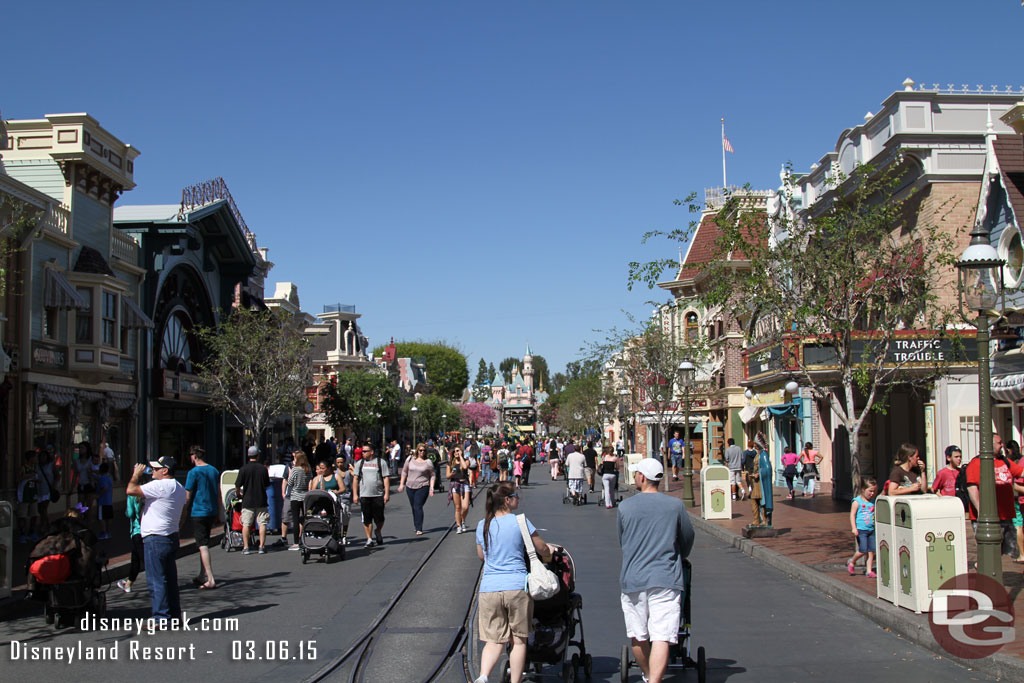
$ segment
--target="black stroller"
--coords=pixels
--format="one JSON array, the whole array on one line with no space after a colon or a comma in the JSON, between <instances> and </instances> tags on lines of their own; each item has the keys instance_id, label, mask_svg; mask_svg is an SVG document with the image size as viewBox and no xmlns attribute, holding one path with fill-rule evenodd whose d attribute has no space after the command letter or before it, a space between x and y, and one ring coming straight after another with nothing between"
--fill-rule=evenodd
<instances>
[{"instance_id":1,"label":"black stroller","mask_svg":"<svg viewBox=\"0 0 1024 683\"><path fill-rule=\"evenodd\" d=\"M582 596L575 592L575 567L571 555L560 547L546 565L559 579L561 585L558 593L550 598L534 601L533 626L527 648L526 670L523 679L540 681L544 665L561 665L558 674L563 681L574 681L581 667L588 680L592 673L592 656L586 652L582 618ZM510 666L506 660L503 677L504 683L511 680ZM579 652L570 654L570 647L575 647Z\"/></svg>"},{"instance_id":2,"label":"black stroller","mask_svg":"<svg viewBox=\"0 0 1024 683\"><path fill-rule=\"evenodd\" d=\"M54 522L48 535L39 541L30 553L27 562L27 580L30 598L43 603L45 621L59 629L70 625L85 612L91 612L98 618L103 618L106 608L106 590L103 586L102 575L107 563L106 553L97 548L98 540L94 533L78 519L66 517Z\"/></svg>"},{"instance_id":3,"label":"black stroller","mask_svg":"<svg viewBox=\"0 0 1024 683\"><path fill-rule=\"evenodd\" d=\"M342 538L341 517L341 508L334 496L328 491L315 489L307 491L303 503L304 520L299 549L303 564L307 563L310 555L317 554L324 558L325 563L329 563L332 556L338 556L341 560L345 560L345 546Z\"/></svg>"},{"instance_id":4,"label":"black stroller","mask_svg":"<svg viewBox=\"0 0 1024 683\"><path fill-rule=\"evenodd\" d=\"M675 670L696 669L699 683L706 683L706 654L703 646L697 647L697 660L693 659L691 655L691 582L692 566L688 559L683 559L683 571L684 589L683 593L681 617L677 643L670 646L669 655L668 670ZM620 671L620 678L622 683L626 683L628 679L629 668L637 664L632 659L632 647L628 644L623 646L621 654Z\"/></svg>"},{"instance_id":5,"label":"black stroller","mask_svg":"<svg viewBox=\"0 0 1024 683\"><path fill-rule=\"evenodd\" d=\"M241 500L237 495L235 489L231 488L225 495L224 503L225 509L225 532L221 541L221 547L226 553L235 550L242 550L245 546L243 538L243 527L241 519ZM250 548L256 548L259 544L259 540L257 527L255 525L250 528Z\"/></svg>"}]
</instances>

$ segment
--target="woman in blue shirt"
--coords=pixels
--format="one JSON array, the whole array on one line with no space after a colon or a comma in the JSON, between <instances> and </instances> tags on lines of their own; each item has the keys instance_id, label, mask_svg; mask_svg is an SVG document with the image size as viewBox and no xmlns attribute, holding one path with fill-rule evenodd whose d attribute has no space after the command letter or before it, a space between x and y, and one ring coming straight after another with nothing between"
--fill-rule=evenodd
<instances>
[{"instance_id":1,"label":"woman in blue shirt","mask_svg":"<svg viewBox=\"0 0 1024 683\"><path fill-rule=\"evenodd\" d=\"M519 495L511 482L501 482L488 488L485 519L479 522L476 531L477 555L485 563L479 591L478 612L480 638L485 643L481 657L481 671L475 683L486 682L506 643L511 642L512 648L509 657L512 683L521 682L526 659L527 643L532 623L533 602L526 590L529 571L524 556L526 550L524 540L515 514L519 506ZM526 519L526 525L536 551L545 561L549 560L554 548L543 541L532 524Z\"/></svg>"}]
</instances>

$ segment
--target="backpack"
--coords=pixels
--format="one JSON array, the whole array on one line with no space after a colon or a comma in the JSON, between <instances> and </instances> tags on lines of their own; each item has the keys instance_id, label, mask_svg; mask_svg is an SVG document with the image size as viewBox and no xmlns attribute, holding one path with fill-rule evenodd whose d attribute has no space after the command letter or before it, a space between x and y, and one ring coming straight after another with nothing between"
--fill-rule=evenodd
<instances>
[{"instance_id":1,"label":"backpack","mask_svg":"<svg viewBox=\"0 0 1024 683\"><path fill-rule=\"evenodd\" d=\"M955 494L961 501L966 512L969 512L970 508L970 498L967 491L967 480L966 473L967 465L963 465L959 470L955 482Z\"/></svg>"}]
</instances>

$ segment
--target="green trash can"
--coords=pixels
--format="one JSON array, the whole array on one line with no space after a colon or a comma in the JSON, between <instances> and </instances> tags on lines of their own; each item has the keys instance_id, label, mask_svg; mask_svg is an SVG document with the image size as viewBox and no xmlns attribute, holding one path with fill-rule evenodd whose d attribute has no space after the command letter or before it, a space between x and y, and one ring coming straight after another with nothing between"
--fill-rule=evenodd
<instances>
[{"instance_id":1,"label":"green trash can","mask_svg":"<svg viewBox=\"0 0 1024 683\"><path fill-rule=\"evenodd\" d=\"M892 506L897 497L879 496L875 499L876 570L876 594L878 598L883 599L895 604L896 602L892 546L893 529L892 524Z\"/></svg>"}]
</instances>

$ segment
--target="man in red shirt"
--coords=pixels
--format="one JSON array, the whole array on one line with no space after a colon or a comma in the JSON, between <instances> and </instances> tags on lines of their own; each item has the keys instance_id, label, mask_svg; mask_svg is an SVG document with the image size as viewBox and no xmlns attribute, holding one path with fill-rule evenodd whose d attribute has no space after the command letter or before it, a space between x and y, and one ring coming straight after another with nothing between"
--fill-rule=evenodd
<instances>
[{"instance_id":1,"label":"man in red shirt","mask_svg":"<svg viewBox=\"0 0 1024 683\"><path fill-rule=\"evenodd\" d=\"M955 482L960 470L962 459L962 451L957 445L950 445L945 450L946 464L948 465L938 472L932 485L932 490L939 495L950 496L956 496L956 491Z\"/></svg>"},{"instance_id":2,"label":"man in red shirt","mask_svg":"<svg viewBox=\"0 0 1024 683\"><path fill-rule=\"evenodd\" d=\"M993 443L996 499L998 515L1002 529L1002 553L1016 558L1018 554L1016 546L1016 533L1013 525L1014 513L1014 504L1013 477L1024 475L1024 460L1015 463L1004 458L1003 441L999 435L993 435ZM976 532L979 503L980 471L980 458L975 457L967 466L966 474L968 495L971 501L970 515Z\"/></svg>"}]
</instances>

